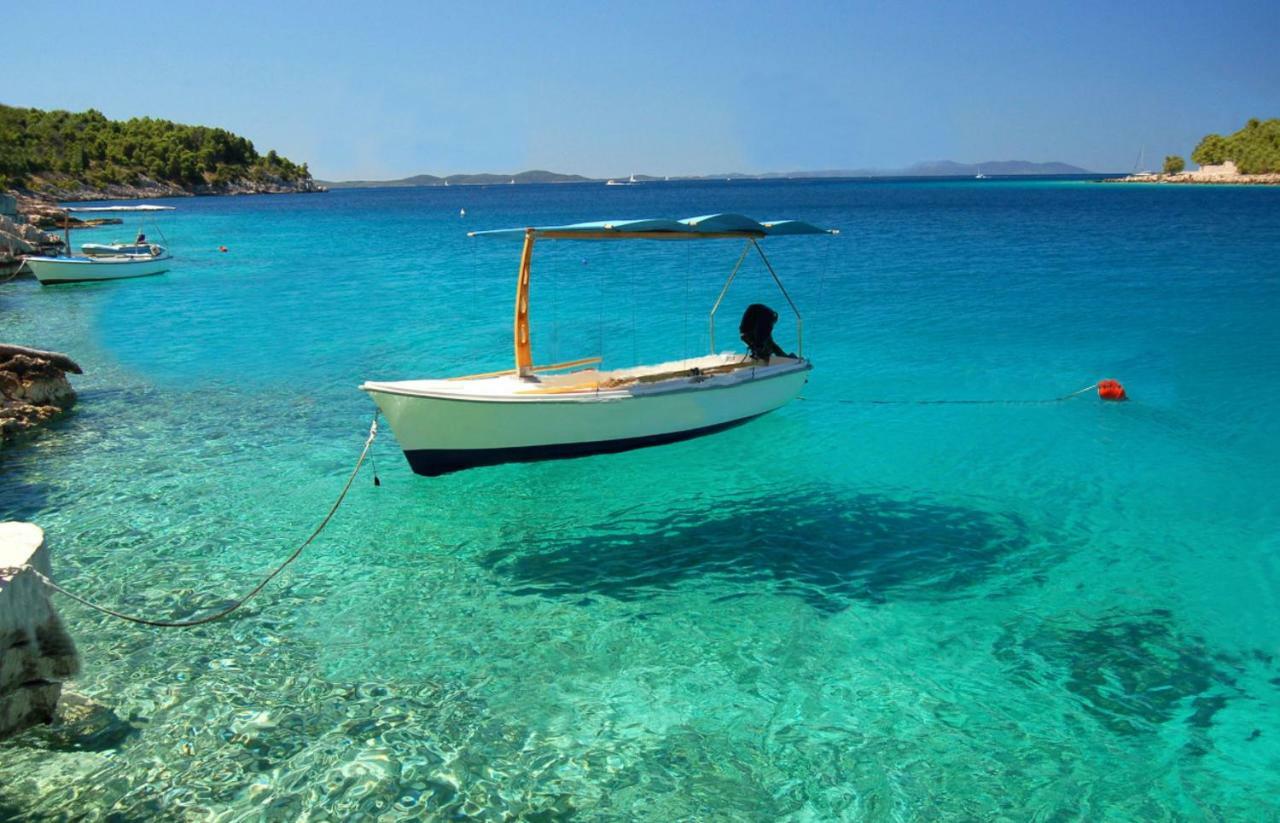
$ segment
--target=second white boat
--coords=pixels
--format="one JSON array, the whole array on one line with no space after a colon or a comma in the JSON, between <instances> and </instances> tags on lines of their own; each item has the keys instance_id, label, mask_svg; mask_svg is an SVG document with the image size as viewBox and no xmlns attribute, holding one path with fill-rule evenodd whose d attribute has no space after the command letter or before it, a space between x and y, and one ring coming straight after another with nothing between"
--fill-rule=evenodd
<instances>
[{"instance_id":1,"label":"second white boat","mask_svg":"<svg viewBox=\"0 0 1280 823\"><path fill-rule=\"evenodd\" d=\"M26 264L41 284L50 284L101 281L132 278L161 274L169 270L173 257L166 253L155 255L125 255L82 257L27 257Z\"/></svg>"}]
</instances>

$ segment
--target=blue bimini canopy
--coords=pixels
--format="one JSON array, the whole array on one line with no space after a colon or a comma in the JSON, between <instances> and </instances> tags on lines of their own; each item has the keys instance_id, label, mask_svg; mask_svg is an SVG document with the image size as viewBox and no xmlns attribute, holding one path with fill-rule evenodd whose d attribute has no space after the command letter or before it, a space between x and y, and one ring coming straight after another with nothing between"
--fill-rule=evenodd
<instances>
[{"instance_id":1,"label":"blue bimini canopy","mask_svg":"<svg viewBox=\"0 0 1280 823\"><path fill-rule=\"evenodd\" d=\"M603 239L705 239L730 237L759 238L769 236L791 236L795 235L838 234L838 230L821 228L805 222L794 220L782 220L758 222L742 215L724 213L681 219L659 218L589 222L556 226L516 228L471 232L468 236L526 236L530 234L537 238L598 240Z\"/></svg>"}]
</instances>

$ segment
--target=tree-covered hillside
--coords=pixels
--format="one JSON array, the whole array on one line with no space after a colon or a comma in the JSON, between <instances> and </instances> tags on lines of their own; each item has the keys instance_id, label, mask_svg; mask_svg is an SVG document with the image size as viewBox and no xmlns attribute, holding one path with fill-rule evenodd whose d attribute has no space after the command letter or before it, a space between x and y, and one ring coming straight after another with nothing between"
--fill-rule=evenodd
<instances>
[{"instance_id":1,"label":"tree-covered hillside","mask_svg":"<svg viewBox=\"0 0 1280 823\"><path fill-rule=\"evenodd\" d=\"M0 103L0 189L27 186L36 177L47 175L61 176L94 187L137 183L147 179L188 189L199 186L221 186L244 181L301 181L311 179L306 164L298 165L272 151L259 156L251 141L223 129L186 125L147 117L113 122L94 109L79 113L10 107Z\"/></svg>"},{"instance_id":2,"label":"tree-covered hillside","mask_svg":"<svg viewBox=\"0 0 1280 823\"><path fill-rule=\"evenodd\" d=\"M1192 160L1201 165L1216 165L1228 160L1233 161L1241 173L1248 174L1280 173L1280 118L1261 121L1252 118L1242 129L1226 137L1216 134L1206 135L1192 154Z\"/></svg>"}]
</instances>

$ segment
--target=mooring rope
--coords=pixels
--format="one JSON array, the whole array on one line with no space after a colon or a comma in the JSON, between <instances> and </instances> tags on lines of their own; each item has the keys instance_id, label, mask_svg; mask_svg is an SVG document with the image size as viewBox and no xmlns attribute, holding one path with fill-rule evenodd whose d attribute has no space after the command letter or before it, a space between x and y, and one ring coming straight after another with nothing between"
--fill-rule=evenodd
<instances>
[{"instance_id":1,"label":"mooring rope","mask_svg":"<svg viewBox=\"0 0 1280 823\"><path fill-rule=\"evenodd\" d=\"M976 405L1030 405L1060 403L1099 388L1096 382L1090 385L1062 396L1046 399L969 399L881 400L871 399L867 400L815 398L804 397L800 398L807 402L826 402L857 405L946 405L953 404Z\"/></svg>"},{"instance_id":2,"label":"mooring rope","mask_svg":"<svg viewBox=\"0 0 1280 823\"><path fill-rule=\"evenodd\" d=\"M16 278L18 274L26 264L24 259L18 259L14 254L12 243L6 243L8 252L8 256L10 260L15 266L14 270L7 276L3 279L0 279L0 286Z\"/></svg>"},{"instance_id":3,"label":"mooring rope","mask_svg":"<svg viewBox=\"0 0 1280 823\"><path fill-rule=\"evenodd\" d=\"M294 551L290 556L277 566L244 596L220 612L197 619L184 621L172 621L156 620L125 614L97 604L64 588L29 564L20 567L0 569L0 573L12 574L21 571L29 571L49 588L91 609L126 621L148 626L168 628L187 628L215 622L228 616L256 596L281 572L298 558L306 547L313 542L326 527L344 501L370 450L378 432L377 419L375 415L362 451L340 493L318 526Z\"/></svg>"}]
</instances>

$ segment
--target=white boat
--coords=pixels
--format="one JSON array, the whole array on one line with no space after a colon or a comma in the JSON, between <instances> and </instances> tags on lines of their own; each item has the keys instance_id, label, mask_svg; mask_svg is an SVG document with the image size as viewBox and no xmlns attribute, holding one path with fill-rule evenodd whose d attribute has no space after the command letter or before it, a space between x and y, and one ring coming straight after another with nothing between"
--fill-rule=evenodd
<instances>
[{"instance_id":1,"label":"white boat","mask_svg":"<svg viewBox=\"0 0 1280 823\"><path fill-rule=\"evenodd\" d=\"M680 220L659 219L585 223L563 226L474 232L470 235L523 236L524 244L518 273L514 326L515 367L509 370L459 377L396 381L369 381L362 384L389 423L414 473L435 476L472 467L617 452L707 435L749 421L791 401L804 385L812 365L803 355L803 328L800 316L758 241L772 235L836 234L799 221L758 222L739 215L723 214ZM536 240L697 240L737 238L745 243L710 312L710 353L702 357L609 371L599 370L599 356L546 366L532 365L528 301L532 255ZM743 331L754 353L715 352L715 315L745 259L753 251L759 254L794 312L797 326L797 354L784 354L770 334L778 315L762 305L749 308L771 314L762 335Z\"/></svg>"},{"instance_id":2,"label":"white boat","mask_svg":"<svg viewBox=\"0 0 1280 823\"><path fill-rule=\"evenodd\" d=\"M143 212L166 211L175 210L175 206L167 206L143 204L139 205L105 206L99 207L68 207L65 211L72 212Z\"/></svg>"},{"instance_id":3,"label":"white boat","mask_svg":"<svg viewBox=\"0 0 1280 823\"><path fill-rule=\"evenodd\" d=\"M156 255L125 255L86 257L27 257L25 262L37 279L43 284L50 284L123 279L159 274L169 270L172 256L166 253Z\"/></svg>"}]
</instances>

